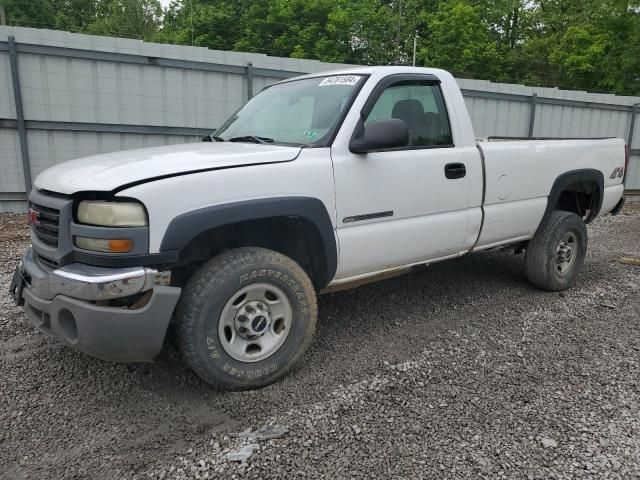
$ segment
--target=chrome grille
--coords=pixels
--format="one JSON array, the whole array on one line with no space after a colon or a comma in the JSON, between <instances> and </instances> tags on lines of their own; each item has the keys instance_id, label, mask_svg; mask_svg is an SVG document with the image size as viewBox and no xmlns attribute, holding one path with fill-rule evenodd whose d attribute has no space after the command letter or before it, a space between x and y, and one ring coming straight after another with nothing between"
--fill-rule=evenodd
<instances>
[{"instance_id":1,"label":"chrome grille","mask_svg":"<svg viewBox=\"0 0 640 480\"><path fill-rule=\"evenodd\" d=\"M49 246L56 248L58 247L59 232L60 214L59 210L53 208L47 207L30 202L29 207L29 221L32 230L40 241Z\"/></svg>"}]
</instances>

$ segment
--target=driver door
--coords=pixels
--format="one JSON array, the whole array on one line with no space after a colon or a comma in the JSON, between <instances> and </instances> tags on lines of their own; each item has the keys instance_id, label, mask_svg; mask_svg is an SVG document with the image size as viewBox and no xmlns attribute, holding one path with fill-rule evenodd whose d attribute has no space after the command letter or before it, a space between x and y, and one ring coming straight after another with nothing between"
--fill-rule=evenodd
<instances>
[{"instance_id":1,"label":"driver door","mask_svg":"<svg viewBox=\"0 0 640 480\"><path fill-rule=\"evenodd\" d=\"M468 149L455 148L446 106L438 81L433 76L405 75L375 88L362 111L365 128L370 121L391 118L402 119L409 129L409 143L404 147L361 154L350 153L347 145L334 145L331 152L334 165L337 213L337 234L340 247L337 280L454 255L462 251L467 233L468 176L464 170Z\"/></svg>"}]
</instances>

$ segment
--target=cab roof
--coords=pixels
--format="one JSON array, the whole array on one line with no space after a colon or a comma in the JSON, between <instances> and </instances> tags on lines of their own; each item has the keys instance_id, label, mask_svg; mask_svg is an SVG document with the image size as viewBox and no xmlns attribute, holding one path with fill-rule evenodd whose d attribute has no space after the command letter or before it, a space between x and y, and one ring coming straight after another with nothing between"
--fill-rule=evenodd
<instances>
[{"instance_id":1,"label":"cab roof","mask_svg":"<svg viewBox=\"0 0 640 480\"><path fill-rule=\"evenodd\" d=\"M384 77L389 75L407 73L432 74L442 79L443 74L450 75L446 71L439 69L421 67L403 66L353 66L355 67L342 68L335 70L329 70L320 72L316 72L290 78L277 83L283 83L294 80L318 77L342 75L356 75L354 74L369 75L379 77Z\"/></svg>"}]
</instances>

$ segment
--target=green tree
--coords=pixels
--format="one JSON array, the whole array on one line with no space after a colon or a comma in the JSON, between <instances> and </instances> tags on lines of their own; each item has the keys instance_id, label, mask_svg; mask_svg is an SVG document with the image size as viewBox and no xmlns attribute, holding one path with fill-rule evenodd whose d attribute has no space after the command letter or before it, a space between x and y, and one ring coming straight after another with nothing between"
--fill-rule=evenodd
<instances>
[{"instance_id":1,"label":"green tree","mask_svg":"<svg viewBox=\"0 0 640 480\"><path fill-rule=\"evenodd\" d=\"M12 25L36 28L44 28L57 29L55 21L56 3L50 0L31 0L27 2L23 0L0 0L0 5L4 6L7 24Z\"/></svg>"},{"instance_id":2,"label":"green tree","mask_svg":"<svg viewBox=\"0 0 640 480\"><path fill-rule=\"evenodd\" d=\"M158 30L161 22L162 10L159 0L98 0L96 7L96 15L94 20L82 30L88 34L115 36L129 38L151 39Z\"/></svg>"},{"instance_id":3,"label":"green tree","mask_svg":"<svg viewBox=\"0 0 640 480\"><path fill-rule=\"evenodd\" d=\"M640 2L630 2L618 0L586 0L581 2L570 0L537 0L532 9L534 24L522 49L522 56L516 61L521 64L516 68L520 73L518 80L524 79L527 83L593 91L602 91L620 94L640 94Z\"/></svg>"},{"instance_id":4,"label":"green tree","mask_svg":"<svg viewBox=\"0 0 640 480\"><path fill-rule=\"evenodd\" d=\"M355 2L350 2L345 8L335 11L332 16L333 23L331 27L346 34L346 40L351 48L351 56L360 59L360 63L371 64L406 64L411 63L414 37L420 32L424 17L429 2L414 0L396 0L392 1L376 0L362 0Z\"/></svg>"},{"instance_id":5,"label":"green tree","mask_svg":"<svg viewBox=\"0 0 640 480\"><path fill-rule=\"evenodd\" d=\"M8 24L27 27L55 29L92 34L148 39L157 31L162 19L162 8L158 0L4 0L0 0L0 4L4 5Z\"/></svg>"},{"instance_id":6,"label":"green tree","mask_svg":"<svg viewBox=\"0 0 640 480\"><path fill-rule=\"evenodd\" d=\"M456 75L498 81L640 95L640 0L175 0L163 12L157 0L1 0L9 24L142 39L159 42L201 46L217 49L263 53L274 56L316 59L329 62L375 64L411 64L414 37L418 40L419 63L449 69Z\"/></svg>"},{"instance_id":7,"label":"green tree","mask_svg":"<svg viewBox=\"0 0 640 480\"><path fill-rule=\"evenodd\" d=\"M436 12L429 22L428 29L428 35L422 44L419 55L426 65L446 69L459 76L486 79L495 79L500 77L500 72L503 67L503 59L487 25L482 21L476 8L463 0L440 3Z\"/></svg>"},{"instance_id":8,"label":"green tree","mask_svg":"<svg viewBox=\"0 0 640 480\"><path fill-rule=\"evenodd\" d=\"M288 56L296 58L310 58L324 61L360 63L352 54L352 48L348 31L340 25L341 17L338 13L346 10L352 2L344 0L259 0L251 2L246 11L243 36L235 45L236 50L263 52L272 55Z\"/></svg>"},{"instance_id":9,"label":"green tree","mask_svg":"<svg viewBox=\"0 0 640 480\"><path fill-rule=\"evenodd\" d=\"M75 32L86 32L89 25L96 20L99 3L98 1L76 0L58 0L51 3L55 6L54 10L53 21L57 29Z\"/></svg>"},{"instance_id":10,"label":"green tree","mask_svg":"<svg viewBox=\"0 0 640 480\"><path fill-rule=\"evenodd\" d=\"M199 46L222 50L233 50L236 42L241 38L243 29L243 21L242 2L230 0L207 0L195 2L176 0L164 11L164 17L162 26L153 37L154 42L171 43Z\"/></svg>"}]
</instances>

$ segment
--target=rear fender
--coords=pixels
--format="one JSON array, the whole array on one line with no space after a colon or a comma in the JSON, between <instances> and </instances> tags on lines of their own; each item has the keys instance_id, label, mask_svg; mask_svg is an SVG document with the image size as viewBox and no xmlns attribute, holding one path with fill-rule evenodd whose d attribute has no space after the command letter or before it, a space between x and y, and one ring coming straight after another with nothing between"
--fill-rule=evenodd
<instances>
[{"instance_id":1,"label":"rear fender","mask_svg":"<svg viewBox=\"0 0 640 480\"><path fill-rule=\"evenodd\" d=\"M595 219L601 210L604 193L604 177L601 171L594 169L579 169L566 172L556 178L549 194L546 209L541 224L544 224L548 219L558 203L561 193L567 189L572 183L588 181L596 183L598 189L596 197L596 203L593 205L585 222L588 223Z\"/></svg>"}]
</instances>

